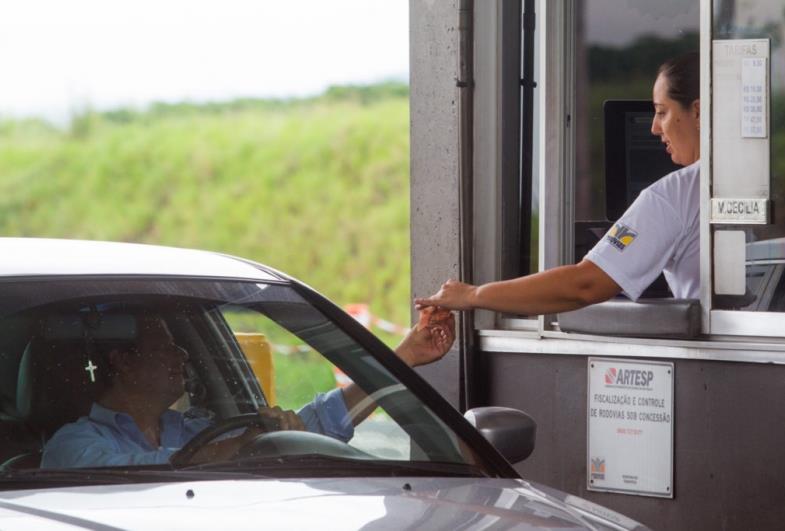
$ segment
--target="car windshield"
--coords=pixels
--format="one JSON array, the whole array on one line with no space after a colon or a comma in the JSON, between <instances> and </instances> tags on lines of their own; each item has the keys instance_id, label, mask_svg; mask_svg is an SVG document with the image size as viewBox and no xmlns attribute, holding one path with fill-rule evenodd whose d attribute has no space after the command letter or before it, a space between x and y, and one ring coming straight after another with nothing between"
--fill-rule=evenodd
<instances>
[{"instance_id":1,"label":"car windshield","mask_svg":"<svg viewBox=\"0 0 785 531\"><path fill-rule=\"evenodd\" d=\"M477 454L444 421L393 373L411 376L395 356L353 322L338 324L326 315L332 305L291 283L160 278L86 278L4 282L0 306L0 395L2 402L0 473L4 478L85 472L138 472L166 474L261 474L272 477L358 475L490 475Z\"/></svg>"}]
</instances>

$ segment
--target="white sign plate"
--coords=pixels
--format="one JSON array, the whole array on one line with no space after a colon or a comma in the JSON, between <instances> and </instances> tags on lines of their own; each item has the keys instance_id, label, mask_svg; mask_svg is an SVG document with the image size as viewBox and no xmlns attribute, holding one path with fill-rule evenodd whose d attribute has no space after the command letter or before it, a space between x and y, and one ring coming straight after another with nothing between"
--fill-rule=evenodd
<instances>
[{"instance_id":1,"label":"white sign plate","mask_svg":"<svg viewBox=\"0 0 785 531\"><path fill-rule=\"evenodd\" d=\"M722 295L744 295L746 291L746 236L743 230L715 230L714 235L713 258L714 272L714 293Z\"/></svg>"},{"instance_id":2,"label":"white sign plate","mask_svg":"<svg viewBox=\"0 0 785 531\"><path fill-rule=\"evenodd\" d=\"M770 86L772 62L770 58L770 43L768 39L742 39L738 40L714 40L712 47L712 125L711 129L712 145L712 172L711 195L717 198L769 198L771 181Z\"/></svg>"},{"instance_id":3,"label":"white sign plate","mask_svg":"<svg viewBox=\"0 0 785 531\"><path fill-rule=\"evenodd\" d=\"M613 359L588 358L588 400L587 489L594 491L607 491L640 495L673 498L673 397L674 363Z\"/></svg>"},{"instance_id":4,"label":"white sign plate","mask_svg":"<svg viewBox=\"0 0 785 531\"><path fill-rule=\"evenodd\" d=\"M764 198L711 198L711 223L750 224L767 224L769 221L768 210L768 200Z\"/></svg>"}]
</instances>

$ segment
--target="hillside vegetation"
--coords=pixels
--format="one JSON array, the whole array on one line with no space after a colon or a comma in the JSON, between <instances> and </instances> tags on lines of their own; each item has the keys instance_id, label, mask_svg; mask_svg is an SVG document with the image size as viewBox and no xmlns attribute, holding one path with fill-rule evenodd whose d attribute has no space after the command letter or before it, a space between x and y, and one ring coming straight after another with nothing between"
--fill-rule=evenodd
<instances>
[{"instance_id":1,"label":"hillside vegetation","mask_svg":"<svg viewBox=\"0 0 785 531\"><path fill-rule=\"evenodd\" d=\"M389 84L372 87L336 87L318 98L292 101L241 100L216 104L158 104L143 112L123 109L100 113L85 112L75 117L65 131L35 120L0 122L0 231L3 235L78 238L141 242L207 249L248 257L297 276L340 304L366 301L375 315L406 325L410 310L408 88L404 85Z\"/></svg>"}]
</instances>

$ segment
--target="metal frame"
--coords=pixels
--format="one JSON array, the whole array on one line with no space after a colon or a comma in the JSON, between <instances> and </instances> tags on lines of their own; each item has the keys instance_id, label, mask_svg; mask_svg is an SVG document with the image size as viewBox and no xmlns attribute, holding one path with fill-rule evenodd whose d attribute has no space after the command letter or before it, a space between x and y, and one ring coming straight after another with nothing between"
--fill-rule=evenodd
<instances>
[{"instance_id":1,"label":"metal frame","mask_svg":"<svg viewBox=\"0 0 785 531\"><path fill-rule=\"evenodd\" d=\"M458 212L459 229L458 268L460 281L474 283L474 244L472 236L474 231L474 163L475 159L474 144L474 89L475 85L474 72L474 21L475 15L474 0L461 0L459 4L458 19L459 47L456 85L459 90L458 103L459 189ZM459 406L462 410L467 409L474 400L474 391L477 387L473 381L477 375L477 356L475 355L474 314L466 314L459 321Z\"/></svg>"},{"instance_id":2,"label":"metal frame","mask_svg":"<svg viewBox=\"0 0 785 531\"><path fill-rule=\"evenodd\" d=\"M517 216L511 216L517 223L518 230L512 245L518 246L515 253L511 253L509 247L505 245L505 251L509 254L518 256L512 265L514 269L504 277L515 276L525 271L531 273L531 233L534 166L536 151L534 144L534 118L537 108L534 104L534 93L536 85L535 71L537 63L535 55L536 16L536 0L520 0L517 5L521 7L522 27L521 44L519 50L521 58L520 93L520 117L519 141L520 149L518 178L516 190L519 201L515 209Z\"/></svg>"},{"instance_id":3,"label":"metal frame","mask_svg":"<svg viewBox=\"0 0 785 531\"><path fill-rule=\"evenodd\" d=\"M713 335L722 334L736 336L774 337L781 338L785 335L785 313L775 312L756 312L725 310L717 310L711 309L711 329Z\"/></svg>"},{"instance_id":4,"label":"metal frame","mask_svg":"<svg viewBox=\"0 0 785 531\"><path fill-rule=\"evenodd\" d=\"M700 11L700 53L702 58L700 75L701 79L700 95L701 99L701 132L700 216L700 274L701 278L700 293L702 320L702 333L711 334L711 317L710 312L712 297L712 264L711 260L712 240L712 233L709 222L710 210L708 206L710 202L711 192L712 158L712 124L711 120L712 112L711 84L713 6L713 0L701 0Z\"/></svg>"},{"instance_id":5,"label":"metal frame","mask_svg":"<svg viewBox=\"0 0 785 531\"><path fill-rule=\"evenodd\" d=\"M475 11L473 17L473 77L475 81L473 91L473 141L474 157L473 164L474 182L483 186L473 186L473 234L465 234L473 248L474 283L483 283L497 278L499 249L501 244L498 214L500 210L499 197L499 166L497 151L501 141L499 122L499 93L498 86L501 74L500 54L497 45L499 3L495 1ZM484 312L475 312L475 327L491 326L492 322Z\"/></svg>"},{"instance_id":6,"label":"metal frame","mask_svg":"<svg viewBox=\"0 0 785 531\"><path fill-rule=\"evenodd\" d=\"M520 113L520 16L515 16L520 10L520 0L493 0L474 12L474 126L473 141L475 154L473 164L474 179L473 196L474 230L472 235L474 275L475 284L499 280L505 268L503 250L511 245L506 227L517 226L518 206L517 199L518 162L520 131L518 117ZM476 311L475 316L475 328L496 326L494 312Z\"/></svg>"},{"instance_id":7,"label":"metal frame","mask_svg":"<svg viewBox=\"0 0 785 531\"><path fill-rule=\"evenodd\" d=\"M479 334L479 347L484 352L511 353L523 355L536 354L580 356L621 357L625 358L638 357L642 354L647 358L696 360L749 363L776 364L785 364L785 343L767 341L763 338L751 340L734 337L715 338L709 341L681 340L666 340L639 338L628 338L571 334L556 332L545 332L541 339L527 332L512 330L481 330ZM634 347L646 347L635 355L630 348Z\"/></svg>"},{"instance_id":8,"label":"metal frame","mask_svg":"<svg viewBox=\"0 0 785 531\"><path fill-rule=\"evenodd\" d=\"M552 2L540 0L537 9L540 21L539 48L541 73L540 77L538 138L540 158L538 172L540 196L539 201L539 271L564 264L571 258L573 234L571 229L574 212L574 133L571 124L575 97L573 73L574 69L573 23L574 1ZM540 333L552 329L550 324L555 317L546 315L538 317L538 329Z\"/></svg>"}]
</instances>

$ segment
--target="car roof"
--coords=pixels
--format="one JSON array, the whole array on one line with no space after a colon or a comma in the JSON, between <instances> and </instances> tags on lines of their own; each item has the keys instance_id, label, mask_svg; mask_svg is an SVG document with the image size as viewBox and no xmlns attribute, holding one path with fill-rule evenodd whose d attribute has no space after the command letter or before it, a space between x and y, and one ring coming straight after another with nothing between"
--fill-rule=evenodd
<instances>
[{"instance_id":1,"label":"car roof","mask_svg":"<svg viewBox=\"0 0 785 531\"><path fill-rule=\"evenodd\" d=\"M228 278L237 278L263 281L285 279L272 269L238 258L213 252L143 244L97 241L33 238L0 238L0 277L113 275L170 276Z\"/></svg>"}]
</instances>

